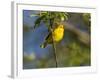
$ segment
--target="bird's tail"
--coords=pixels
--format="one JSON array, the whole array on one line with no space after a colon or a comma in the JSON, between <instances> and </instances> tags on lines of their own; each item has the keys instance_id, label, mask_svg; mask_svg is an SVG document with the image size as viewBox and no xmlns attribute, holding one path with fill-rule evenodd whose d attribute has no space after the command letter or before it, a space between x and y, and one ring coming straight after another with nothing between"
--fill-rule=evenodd
<instances>
[{"instance_id":1,"label":"bird's tail","mask_svg":"<svg viewBox=\"0 0 100 80\"><path fill-rule=\"evenodd\" d=\"M45 42L40 45L41 48L45 48L47 46L47 42Z\"/></svg>"}]
</instances>

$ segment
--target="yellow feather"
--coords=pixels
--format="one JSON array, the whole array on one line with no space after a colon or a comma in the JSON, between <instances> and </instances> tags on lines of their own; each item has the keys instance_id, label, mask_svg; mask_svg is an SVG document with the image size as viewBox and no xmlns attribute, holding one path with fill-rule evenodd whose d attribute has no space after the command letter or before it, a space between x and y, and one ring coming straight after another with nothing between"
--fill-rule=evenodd
<instances>
[{"instance_id":1,"label":"yellow feather","mask_svg":"<svg viewBox=\"0 0 100 80\"><path fill-rule=\"evenodd\" d=\"M62 39L64 35L64 30L63 25L59 25L53 32L53 39L55 42L59 42L61 39L62 41Z\"/></svg>"}]
</instances>

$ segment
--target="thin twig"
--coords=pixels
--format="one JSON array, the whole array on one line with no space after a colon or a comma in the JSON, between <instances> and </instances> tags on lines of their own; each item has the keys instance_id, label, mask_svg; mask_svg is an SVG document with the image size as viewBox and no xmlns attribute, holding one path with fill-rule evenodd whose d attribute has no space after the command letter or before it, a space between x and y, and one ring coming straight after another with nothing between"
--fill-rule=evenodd
<instances>
[{"instance_id":1,"label":"thin twig","mask_svg":"<svg viewBox=\"0 0 100 80\"><path fill-rule=\"evenodd\" d=\"M53 36L52 36L52 45L53 45L53 49L54 49L54 57L55 57L56 67L59 65L57 64L56 47L54 42ZM52 19L50 18L50 31L51 31L51 33L53 33L53 30L52 29L53 29L53 22ZM51 14L49 13L49 16L51 16ZM52 35L54 35L52 34Z\"/></svg>"}]
</instances>

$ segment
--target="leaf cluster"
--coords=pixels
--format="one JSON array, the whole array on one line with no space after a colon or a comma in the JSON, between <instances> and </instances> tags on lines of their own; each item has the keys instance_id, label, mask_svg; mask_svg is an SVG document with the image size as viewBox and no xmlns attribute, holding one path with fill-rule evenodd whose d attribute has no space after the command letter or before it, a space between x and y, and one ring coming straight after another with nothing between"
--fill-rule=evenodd
<instances>
[{"instance_id":1,"label":"leaf cluster","mask_svg":"<svg viewBox=\"0 0 100 80\"><path fill-rule=\"evenodd\" d=\"M68 16L69 16L67 12L52 12L44 11L40 11L39 13L35 15L36 14L32 14L31 17L38 16L38 17L35 21L34 25L34 29L38 27L40 27L41 23L44 23L46 26L47 27L49 28L50 26L50 20L52 19L53 20L52 23L59 25L61 21L63 21L68 20Z\"/></svg>"}]
</instances>

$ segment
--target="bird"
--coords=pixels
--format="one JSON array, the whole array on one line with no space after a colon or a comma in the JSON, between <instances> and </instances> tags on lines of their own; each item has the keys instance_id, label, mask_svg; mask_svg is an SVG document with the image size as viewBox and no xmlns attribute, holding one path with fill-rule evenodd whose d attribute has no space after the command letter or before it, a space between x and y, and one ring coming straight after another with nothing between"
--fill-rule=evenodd
<instances>
[{"instance_id":1,"label":"bird","mask_svg":"<svg viewBox=\"0 0 100 80\"><path fill-rule=\"evenodd\" d=\"M63 39L64 33L64 26L61 24L59 24L53 31L46 36L45 40L40 46L41 48L45 48L48 44L52 44L54 41L56 43L61 41Z\"/></svg>"}]
</instances>

